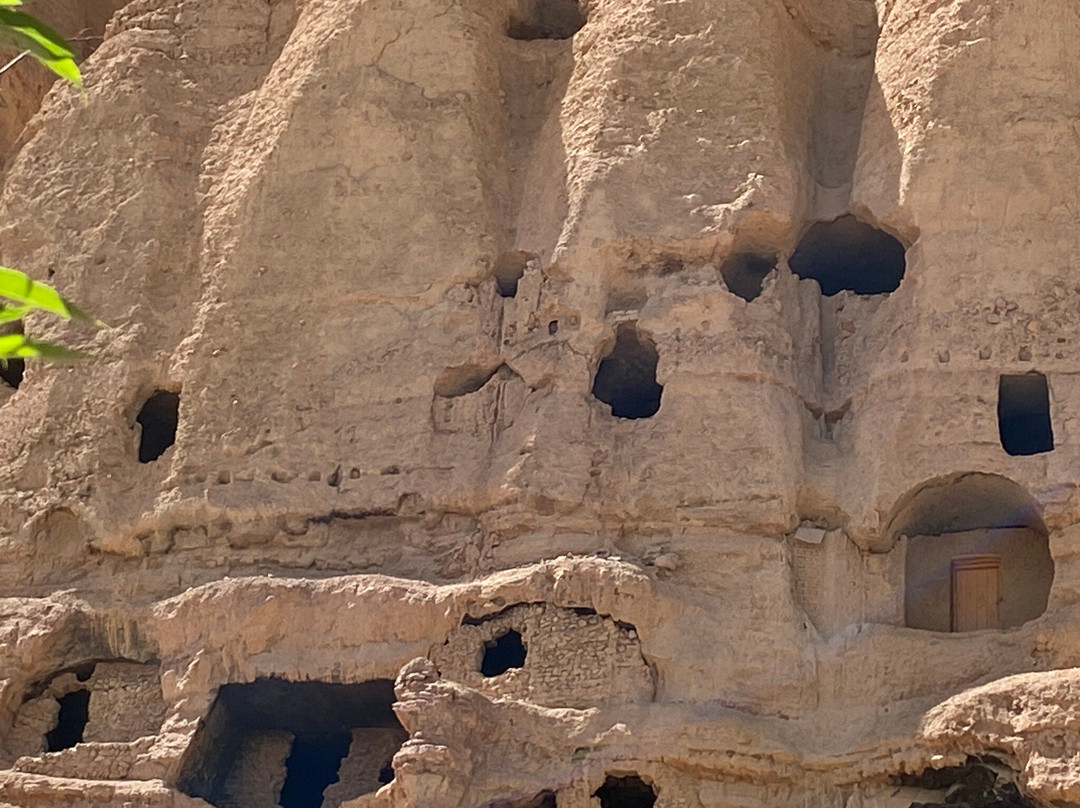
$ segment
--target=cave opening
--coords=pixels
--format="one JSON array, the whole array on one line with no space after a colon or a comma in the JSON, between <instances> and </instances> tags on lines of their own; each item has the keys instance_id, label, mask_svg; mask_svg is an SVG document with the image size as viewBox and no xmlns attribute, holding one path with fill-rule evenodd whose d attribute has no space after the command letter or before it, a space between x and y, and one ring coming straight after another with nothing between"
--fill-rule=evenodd
<instances>
[{"instance_id":1,"label":"cave opening","mask_svg":"<svg viewBox=\"0 0 1080 808\"><path fill-rule=\"evenodd\" d=\"M25 371L25 360L16 358L0 361L0 380L6 385L16 390L18 389L23 379Z\"/></svg>"},{"instance_id":2,"label":"cave opening","mask_svg":"<svg viewBox=\"0 0 1080 808\"><path fill-rule=\"evenodd\" d=\"M54 752L71 748L82 741L84 732L89 719L90 690L80 689L58 698L59 710L55 727L46 734L47 751Z\"/></svg>"},{"instance_id":3,"label":"cave opening","mask_svg":"<svg viewBox=\"0 0 1080 808\"><path fill-rule=\"evenodd\" d=\"M530 262L537 259L536 254L523 251L514 251L500 254L495 262L493 272L496 283L496 290L500 297L507 298L512 298L516 296L518 289L518 284L528 267Z\"/></svg>"},{"instance_id":4,"label":"cave opening","mask_svg":"<svg viewBox=\"0 0 1080 808\"><path fill-rule=\"evenodd\" d=\"M1046 376L1040 373L1033 373L1000 376L997 412L1001 445L1008 455L1025 456L1048 452L1054 450L1054 440L1050 412L1049 388Z\"/></svg>"},{"instance_id":5,"label":"cave opening","mask_svg":"<svg viewBox=\"0 0 1080 808\"><path fill-rule=\"evenodd\" d=\"M148 398L139 411L136 421L141 427L141 432L138 453L139 462L144 463L152 462L160 458L165 451L175 443L178 424L180 395L176 392L157 390Z\"/></svg>"},{"instance_id":6,"label":"cave opening","mask_svg":"<svg viewBox=\"0 0 1080 808\"><path fill-rule=\"evenodd\" d=\"M615 345L611 351L599 364L592 388L593 397L610 406L613 416L628 419L648 418L656 414L660 407L663 388L657 381L656 375L659 356L654 343L639 333L634 323L624 323L617 328Z\"/></svg>"},{"instance_id":7,"label":"cave opening","mask_svg":"<svg viewBox=\"0 0 1080 808\"><path fill-rule=\"evenodd\" d=\"M529 41L547 39L562 40L571 38L585 25L586 19L577 0L518 0L509 18L506 29L507 36L512 39Z\"/></svg>"},{"instance_id":8,"label":"cave opening","mask_svg":"<svg viewBox=\"0 0 1080 808\"><path fill-rule=\"evenodd\" d=\"M527 650L520 632L511 629L492 640L485 643L480 669L482 675L489 678L503 674L511 669L523 667L527 654Z\"/></svg>"},{"instance_id":9,"label":"cave opening","mask_svg":"<svg viewBox=\"0 0 1080 808\"><path fill-rule=\"evenodd\" d=\"M983 761L972 756L962 765L936 769L928 768L919 774L903 774L894 779L898 785L942 793L939 802L912 802L910 808L932 808L943 804L975 808L1034 808L1035 803L1020 792L1009 769L993 758L988 758Z\"/></svg>"},{"instance_id":10,"label":"cave opening","mask_svg":"<svg viewBox=\"0 0 1080 808\"><path fill-rule=\"evenodd\" d=\"M179 779L180 790L222 808L265 808L271 804L285 808L320 808L374 792L393 778L392 757L408 737L393 711L393 683L389 680L377 680L356 684L339 684L314 681L293 682L272 678L223 686L185 755Z\"/></svg>"},{"instance_id":11,"label":"cave opening","mask_svg":"<svg viewBox=\"0 0 1080 808\"><path fill-rule=\"evenodd\" d=\"M906 267L906 249L900 241L891 235L848 214L831 221L814 223L800 241L788 262L793 273L800 278L816 280L825 296L831 296L846 290L861 295L886 294L896 290L903 279Z\"/></svg>"},{"instance_id":12,"label":"cave opening","mask_svg":"<svg viewBox=\"0 0 1080 808\"><path fill-rule=\"evenodd\" d=\"M286 776L280 795L280 808L321 808L326 787L338 782L342 761L348 753L352 741L350 733L340 733L328 734L299 734L294 737L286 763Z\"/></svg>"},{"instance_id":13,"label":"cave opening","mask_svg":"<svg viewBox=\"0 0 1080 808\"><path fill-rule=\"evenodd\" d=\"M741 252L730 255L723 263L720 269L721 275L729 291L747 302L755 300L762 292L764 280L776 267L778 256L774 253L765 253Z\"/></svg>"},{"instance_id":14,"label":"cave opening","mask_svg":"<svg viewBox=\"0 0 1080 808\"><path fill-rule=\"evenodd\" d=\"M651 784L647 783L638 775L618 776L608 775L604 783L594 794L600 801L601 808L653 808L657 798L655 790Z\"/></svg>"}]
</instances>

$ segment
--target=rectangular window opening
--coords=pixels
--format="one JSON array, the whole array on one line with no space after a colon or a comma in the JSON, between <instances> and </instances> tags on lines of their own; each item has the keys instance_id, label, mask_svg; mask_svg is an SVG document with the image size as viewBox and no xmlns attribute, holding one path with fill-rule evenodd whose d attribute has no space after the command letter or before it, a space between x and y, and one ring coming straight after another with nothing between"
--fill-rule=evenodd
<instances>
[{"instance_id":1,"label":"rectangular window opening","mask_svg":"<svg viewBox=\"0 0 1080 808\"><path fill-rule=\"evenodd\" d=\"M1024 456L1048 452L1055 448L1050 413L1049 388L1046 376L1038 373L1003 375L999 379L998 420L1001 445L1009 455Z\"/></svg>"}]
</instances>

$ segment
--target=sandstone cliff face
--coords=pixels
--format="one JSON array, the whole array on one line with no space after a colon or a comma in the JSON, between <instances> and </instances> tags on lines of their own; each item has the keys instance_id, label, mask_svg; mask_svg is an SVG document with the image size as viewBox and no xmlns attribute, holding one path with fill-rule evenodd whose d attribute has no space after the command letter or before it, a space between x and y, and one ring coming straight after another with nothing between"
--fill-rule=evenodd
<instances>
[{"instance_id":1,"label":"sandstone cliff face","mask_svg":"<svg viewBox=\"0 0 1080 808\"><path fill-rule=\"evenodd\" d=\"M41 12L85 44L86 101L21 65L2 79L0 261L48 279L113 327L95 334L53 331L98 357L70 368L32 364L0 408L0 806L326 808L908 808L914 804L1080 805L1080 452L1077 247L1080 204L1080 6L1073 0L148 0L42 3Z\"/></svg>"}]
</instances>

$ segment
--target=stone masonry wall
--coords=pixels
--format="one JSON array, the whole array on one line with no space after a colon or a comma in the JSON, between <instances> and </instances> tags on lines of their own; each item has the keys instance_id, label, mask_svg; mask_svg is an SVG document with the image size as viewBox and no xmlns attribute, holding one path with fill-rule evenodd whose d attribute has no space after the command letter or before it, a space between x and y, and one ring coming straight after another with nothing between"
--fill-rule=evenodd
<instances>
[{"instance_id":1,"label":"stone masonry wall","mask_svg":"<svg viewBox=\"0 0 1080 808\"><path fill-rule=\"evenodd\" d=\"M493 697L519 698L547 706L587 707L609 703L651 702L655 688L650 669L642 656L636 630L632 627L598 615L591 609L574 610L553 608L543 604L522 604L487 617L477 625L466 623L451 633L444 645L432 649L430 656L446 677L473 687ZM480 671L485 646L512 629L521 633L527 651L524 664L495 677L486 677Z\"/></svg>"}]
</instances>

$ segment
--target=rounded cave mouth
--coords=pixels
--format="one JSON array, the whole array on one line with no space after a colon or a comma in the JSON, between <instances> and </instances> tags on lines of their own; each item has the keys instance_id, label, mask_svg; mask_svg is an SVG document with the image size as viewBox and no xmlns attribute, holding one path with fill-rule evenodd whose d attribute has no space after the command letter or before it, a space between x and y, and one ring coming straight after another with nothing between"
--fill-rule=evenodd
<instances>
[{"instance_id":1,"label":"rounded cave mouth","mask_svg":"<svg viewBox=\"0 0 1080 808\"><path fill-rule=\"evenodd\" d=\"M636 325L632 323L624 323L617 328L615 346L599 363L592 387L592 393L595 398L611 407L612 416L632 420L653 417L659 410L664 387L657 382L658 351L652 341L638 332Z\"/></svg>"},{"instance_id":2,"label":"rounded cave mouth","mask_svg":"<svg viewBox=\"0 0 1080 808\"><path fill-rule=\"evenodd\" d=\"M893 236L849 214L830 221L814 223L802 238L788 262L793 273L800 278L817 280L824 296L833 296L845 290L861 295L876 295L887 294L898 289L906 271L906 247Z\"/></svg>"}]
</instances>

